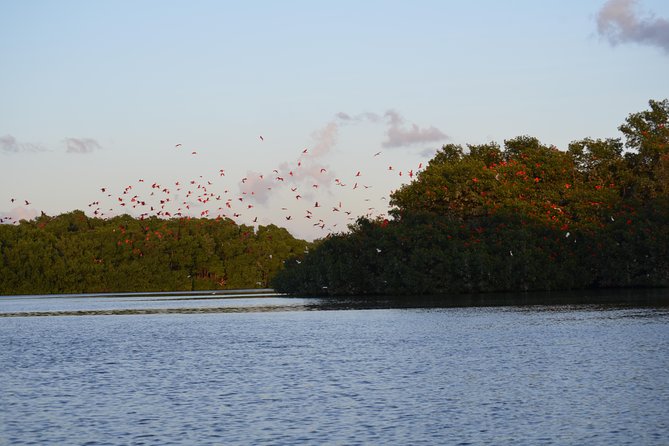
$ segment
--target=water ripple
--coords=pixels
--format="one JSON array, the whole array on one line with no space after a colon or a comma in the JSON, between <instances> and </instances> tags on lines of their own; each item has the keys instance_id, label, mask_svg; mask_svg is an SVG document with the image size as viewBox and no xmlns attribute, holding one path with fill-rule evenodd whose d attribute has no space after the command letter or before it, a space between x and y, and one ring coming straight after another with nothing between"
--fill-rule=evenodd
<instances>
[{"instance_id":1,"label":"water ripple","mask_svg":"<svg viewBox=\"0 0 669 446\"><path fill-rule=\"evenodd\" d=\"M377 444L527 444L669 444L669 423L665 422L669 399L669 313L660 309L531 308L496 308L400 309L137 315L133 317L101 316L4 318L0 323L0 406L2 410L0 444L178 445Z\"/></svg>"}]
</instances>

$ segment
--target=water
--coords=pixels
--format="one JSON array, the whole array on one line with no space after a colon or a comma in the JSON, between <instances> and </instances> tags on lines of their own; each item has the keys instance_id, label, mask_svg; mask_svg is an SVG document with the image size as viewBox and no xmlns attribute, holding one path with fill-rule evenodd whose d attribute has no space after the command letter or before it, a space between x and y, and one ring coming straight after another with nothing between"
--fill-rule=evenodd
<instances>
[{"instance_id":1,"label":"water","mask_svg":"<svg viewBox=\"0 0 669 446\"><path fill-rule=\"evenodd\" d=\"M189 305L211 311L199 314L119 314L77 313L63 303L39 298L20 311L14 298L0 298L0 313L64 311L80 316L0 317L0 444L116 445L355 444L514 444L660 445L669 443L669 314L667 307L635 307L576 305L475 307L463 308L411 308L339 309L314 299L291 300L278 296L204 301L195 296ZM143 298L124 297L127 307L138 309ZM90 302L95 311L107 304ZM115 310L123 306L113 297Z\"/></svg>"}]
</instances>

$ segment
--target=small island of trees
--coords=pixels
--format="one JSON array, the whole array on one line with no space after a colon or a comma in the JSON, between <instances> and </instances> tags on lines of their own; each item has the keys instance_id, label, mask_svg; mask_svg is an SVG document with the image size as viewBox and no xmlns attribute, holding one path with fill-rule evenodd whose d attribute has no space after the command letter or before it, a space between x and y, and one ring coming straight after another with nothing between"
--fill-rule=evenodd
<instances>
[{"instance_id":1,"label":"small island of trees","mask_svg":"<svg viewBox=\"0 0 669 446\"><path fill-rule=\"evenodd\" d=\"M272 225L256 228L237 224L229 219L187 218L162 219L155 217L141 219L123 215L108 219L89 218L80 210L53 217L43 215L31 221L22 221L17 225L0 225L0 294L34 294L177 291L250 288L264 288L283 265L283 260L309 249L310 243L296 239L285 229Z\"/></svg>"},{"instance_id":2,"label":"small island of trees","mask_svg":"<svg viewBox=\"0 0 669 446\"><path fill-rule=\"evenodd\" d=\"M537 138L522 136L504 141L503 148L495 143L463 146L451 144L442 147L416 179L391 194L391 219L358 219L349 231L323 239L315 249L289 260L271 282L277 291L298 294L323 295L422 294L630 287L657 287L669 285L669 100L649 101L650 109L630 115L619 128L625 139L585 139L572 142L566 151L544 145Z\"/></svg>"}]
</instances>

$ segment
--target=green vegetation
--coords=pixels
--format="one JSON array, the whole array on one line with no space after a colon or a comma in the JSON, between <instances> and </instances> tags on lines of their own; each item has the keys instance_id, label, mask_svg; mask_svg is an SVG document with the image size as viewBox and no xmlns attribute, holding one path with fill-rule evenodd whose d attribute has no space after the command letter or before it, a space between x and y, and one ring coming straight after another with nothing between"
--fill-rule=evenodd
<instances>
[{"instance_id":1,"label":"green vegetation","mask_svg":"<svg viewBox=\"0 0 669 446\"><path fill-rule=\"evenodd\" d=\"M106 220L88 217L80 210L54 217L43 215L31 221L23 221L18 225L0 225L0 294L25 294L162 291L176 291L266 287L285 259L305 251L311 244L294 238L284 229L271 225L257 228L240 226L228 219L137 219L124 215Z\"/></svg>"},{"instance_id":2,"label":"green vegetation","mask_svg":"<svg viewBox=\"0 0 669 446\"><path fill-rule=\"evenodd\" d=\"M669 100L649 101L650 110L631 114L619 128L625 139L575 140L565 152L543 145L535 138L523 136L497 144L444 146L414 180L392 194L391 220L358 219L348 232L330 236L313 244L293 238L285 229L270 225L256 229L225 219L161 219L156 217L138 219L125 215L107 219L89 218L80 210L53 217L45 215L16 225L0 225L0 294L25 294L207 290L211 289L273 287L280 292L316 295L421 294L612 287L669 286Z\"/></svg>"},{"instance_id":3,"label":"green vegetation","mask_svg":"<svg viewBox=\"0 0 669 446\"><path fill-rule=\"evenodd\" d=\"M669 100L651 101L650 110L631 114L619 128L625 139L585 139L571 143L567 151L545 146L535 138L524 136L505 141L503 149L496 143L469 146L445 145L415 180L392 194L392 221L360 219L347 232L326 238L313 250L288 261L271 283L277 291L299 294L403 294L564 289L669 285Z\"/></svg>"}]
</instances>

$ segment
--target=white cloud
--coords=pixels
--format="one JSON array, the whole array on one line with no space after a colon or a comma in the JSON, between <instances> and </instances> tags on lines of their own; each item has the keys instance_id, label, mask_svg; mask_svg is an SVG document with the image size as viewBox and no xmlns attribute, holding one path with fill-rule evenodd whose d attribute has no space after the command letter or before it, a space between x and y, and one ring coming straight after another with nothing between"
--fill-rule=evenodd
<instances>
[{"instance_id":1,"label":"white cloud","mask_svg":"<svg viewBox=\"0 0 669 446\"><path fill-rule=\"evenodd\" d=\"M608 0L602 7L597 16L597 26L599 34L604 37L613 45L631 42L644 45L657 46L663 49L669 55L669 20L662 18L656 18L652 14L645 18L640 18L635 8L637 0Z\"/></svg>"}]
</instances>

